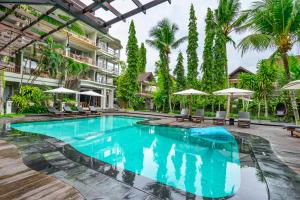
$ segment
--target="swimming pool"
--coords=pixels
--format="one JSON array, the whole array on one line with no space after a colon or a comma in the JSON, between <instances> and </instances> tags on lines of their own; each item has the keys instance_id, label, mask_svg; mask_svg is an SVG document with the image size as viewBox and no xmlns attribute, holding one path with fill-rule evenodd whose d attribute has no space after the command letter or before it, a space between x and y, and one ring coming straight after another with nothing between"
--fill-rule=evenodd
<instances>
[{"instance_id":1,"label":"swimming pool","mask_svg":"<svg viewBox=\"0 0 300 200\"><path fill-rule=\"evenodd\" d=\"M207 138L193 135L188 129L158 126L141 125L136 123L145 119L139 118L116 116L101 117L59 121L37 122L12 124L11 127L21 131L45 135L59 139L69 144L78 151L86 155L162 183L187 192L201 196L215 198L219 198L231 196L238 191L240 184L240 163L238 146L233 136L226 140L222 140Z\"/></svg>"}]
</instances>

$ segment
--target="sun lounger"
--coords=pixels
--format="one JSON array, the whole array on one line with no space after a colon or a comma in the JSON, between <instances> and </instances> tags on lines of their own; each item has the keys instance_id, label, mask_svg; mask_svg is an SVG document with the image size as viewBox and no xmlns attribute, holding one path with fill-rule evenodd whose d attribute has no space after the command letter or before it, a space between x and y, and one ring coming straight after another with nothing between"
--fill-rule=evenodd
<instances>
[{"instance_id":1,"label":"sun lounger","mask_svg":"<svg viewBox=\"0 0 300 200\"><path fill-rule=\"evenodd\" d=\"M83 109L81 106L77 106L77 111L78 109L79 114L85 114L86 115L91 114L91 112Z\"/></svg>"},{"instance_id":2,"label":"sun lounger","mask_svg":"<svg viewBox=\"0 0 300 200\"><path fill-rule=\"evenodd\" d=\"M52 107L49 107L48 110L49 113L55 116L61 116L66 115L66 113L58 111L58 110Z\"/></svg>"},{"instance_id":3,"label":"sun lounger","mask_svg":"<svg viewBox=\"0 0 300 200\"><path fill-rule=\"evenodd\" d=\"M180 114L179 115L175 115L176 120L177 122L180 118L182 122L183 121L185 120L183 119L189 119L188 113L188 109L182 109Z\"/></svg>"},{"instance_id":4,"label":"sun lounger","mask_svg":"<svg viewBox=\"0 0 300 200\"><path fill-rule=\"evenodd\" d=\"M251 122L250 117L250 113L248 112L239 112L238 125L240 127L250 127Z\"/></svg>"},{"instance_id":5,"label":"sun lounger","mask_svg":"<svg viewBox=\"0 0 300 200\"><path fill-rule=\"evenodd\" d=\"M216 115L217 116L213 118L213 124L219 125L223 125L227 122L225 122L226 115L226 111L217 111Z\"/></svg>"},{"instance_id":6,"label":"sun lounger","mask_svg":"<svg viewBox=\"0 0 300 200\"><path fill-rule=\"evenodd\" d=\"M78 111L74 111L68 106L64 106L64 110L66 113L73 114L79 114L79 112Z\"/></svg>"},{"instance_id":7,"label":"sun lounger","mask_svg":"<svg viewBox=\"0 0 300 200\"><path fill-rule=\"evenodd\" d=\"M193 120L195 120L195 122L204 122L204 109L197 109L196 112L197 113L193 116L192 117Z\"/></svg>"},{"instance_id":8,"label":"sun lounger","mask_svg":"<svg viewBox=\"0 0 300 200\"><path fill-rule=\"evenodd\" d=\"M291 136L297 135L300 135L300 126L298 125L288 125L284 126L285 130L286 128L288 132L289 130L291 134ZM298 132L298 134L296 133L294 132Z\"/></svg>"},{"instance_id":9,"label":"sun lounger","mask_svg":"<svg viewBox=\"0 0 300 200\"><path fill-rule=\"evenodd\" d=\"M89 106L89 109L92 114L102 114L102 112L100 112L93 106Z\"/></svg>"},{"instance_id":10,"label":"sun lounger","mask_svg":"<svg viewBox=\"0 0 300 200\"><path fill-rule=\"evenodd\" d=\"M293 136L295 136L300 137L300 128L296 128L294 132L293 131Z\"/></svg>"}]
</instances>

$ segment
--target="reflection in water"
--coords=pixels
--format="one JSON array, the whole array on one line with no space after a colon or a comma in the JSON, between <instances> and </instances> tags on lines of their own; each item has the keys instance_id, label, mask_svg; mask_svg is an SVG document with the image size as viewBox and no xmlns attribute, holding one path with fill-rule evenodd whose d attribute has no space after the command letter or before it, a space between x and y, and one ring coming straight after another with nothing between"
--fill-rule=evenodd
<instances>
[{"instance_id":1,"label":"reflection in water","mask_svg":"<svg viewBox=\"0 0 300 200\"><path fill-rule=\"evenodd\" d=\"M189 129L174 128L158 126L138 125L135 123L143 119L138 118L134 118L112 116L98 118L50 122L45 122L17 124L11 125L15 128L22 131L42 134L57 138L68 143L78 151L86 155L105 162L111 164L110 168L104 172L114 177L118 176L118 168L124 169L120 175L123 181L130 185L134 185L136 173L158 182L147 185L148 189L161 198L169 198L171 194L170 186L188 192L188 199L195 199L196 195L214 198L230 196L237 192L240 185L240 164L237 143L233 137L221 142L216 139L189 136Z\"/></svg>"}]
</instances>

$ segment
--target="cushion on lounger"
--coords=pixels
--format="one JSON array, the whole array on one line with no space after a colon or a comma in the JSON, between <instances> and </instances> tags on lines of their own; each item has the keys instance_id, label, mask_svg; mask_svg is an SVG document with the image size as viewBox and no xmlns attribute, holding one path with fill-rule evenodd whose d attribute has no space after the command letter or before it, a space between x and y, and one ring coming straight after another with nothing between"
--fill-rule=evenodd
<instances>
[{"instance_id":1,"label":"cushion on lounger","mask_svg":"<svg viewBox=\"0 0 300 200\"><path fill-rule=\"evenodd\" d=\"M225 142L234 138L232 134L225 129L224 127L217 127L213 126L215 127L201 128L193 128L189 129L190 136L212 141L213 142Z\"/></svg>"}]
</instances>

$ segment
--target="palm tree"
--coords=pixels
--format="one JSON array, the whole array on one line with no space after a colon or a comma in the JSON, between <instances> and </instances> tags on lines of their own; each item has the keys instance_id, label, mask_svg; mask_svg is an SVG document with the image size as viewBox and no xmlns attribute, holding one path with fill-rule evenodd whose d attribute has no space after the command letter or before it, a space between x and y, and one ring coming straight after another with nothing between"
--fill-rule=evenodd
<instances>
[{"instance_id":1,"label":"palm tree","mask_svg":"<svg viewBox=\"0 0 300 200\"><path fill-rule=\"evenodd\" d=\"M215 11L215 22L217 26L217 27L221 29L224 35L226 43L232 42L235 47L235 43L234 41L230 36L230 34L238 29L241 25L247 18L247 15L244 14L240 15L240 11L241 5L239 1L240 0L219 0L219 4L217 9ZM226 66L224 66L227 80L228 67L226 62ZM225 45L225 50L224 48L225 54L226 56L227 54L226 44Z\"/></svg>"},{"instance_id":2,"label":"palm tree","mask_svg":"<svg viewBox=\"0 0 300 200\"><path fill-rule=\"evenodd\" d=\"M252 49L259 51L265 50L271 48L275 49L274 55L278 53L280 55L283 62L287 81L291 81L290 69L289 71L288 53L292 48L294 44L300 41L300 0L262 0L255 3L250 10L244 12L248 15L248 19L242 27L239 28L242 30L248 29L254 32L247 36L239 43L239 47L242 51L242 54L247 51ZM299 116L297 106L295 100L295 93L291 90L290 95L296 122L296 124L299 120Z\"/></svg>"},{"instance_id":3,"label":"palm tree","mask_svg":"<svg viewBox=\"0 0 300 200\"><path fill-rule=\"evenodd\" d=\"M171 49L175 49L179 47L180 44L187 40L187 36L176 39L175 35L178 30L178 26L170 21L170 20L166 18L160 21L159 21L157 25L150 30L150 35L151 39L147 40L146 42L152 47L156 48L160 53L160 60L164 67L167 74L164 74L166 77L167 82L169 83L167 87L167 93L170 112L171 110L171 100L170 96L171 94L170 90L171 84L171 80L169 64L170 62L169 57L171 53Z\"/></svg>"}]
</instances>

